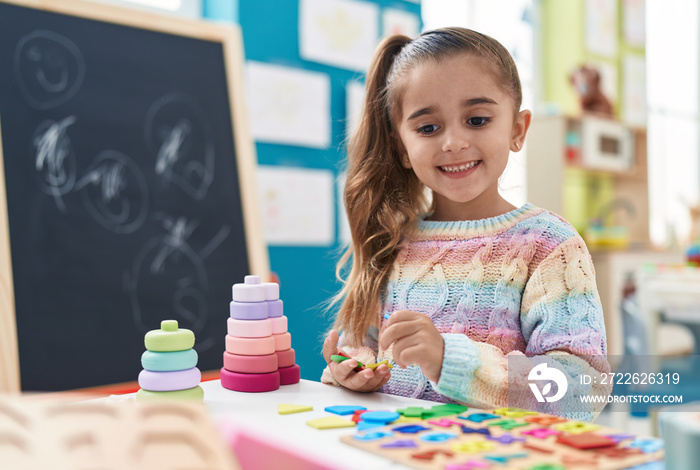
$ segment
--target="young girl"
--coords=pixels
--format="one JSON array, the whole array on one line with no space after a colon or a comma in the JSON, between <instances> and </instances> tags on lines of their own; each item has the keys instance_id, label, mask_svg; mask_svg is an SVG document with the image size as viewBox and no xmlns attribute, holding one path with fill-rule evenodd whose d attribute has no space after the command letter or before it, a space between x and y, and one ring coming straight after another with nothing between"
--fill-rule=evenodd
<instances>
[{"instance_id":1,"label":"young girl","mask_svg":"<svg viewBox=\"0 0 700 470\"><path fill-rule=\"evenodd\" d=\"M508 406L508 356L518 355L530 358L550 354L584 357L583 365L606 373L607 361L588 357L606 355L605 327L591 259L584 242L571 225L557 215L529 204L515 208L499 194L498 183L510 154L521 150L531 119L531 112L520 109L522 98L519 77L513 59L501 44L489 37L467 29L447 28L427 32L412 40L403 36L388 37L380 44L368 72L364 115L350 145L348 173L344 196L353 242L339 264L339 269L351 260L351 271L336 301L342 301L334 327L324 342L323 355L328 364L321 381L336 384L358 391L376 391L443 402L458 402L481 407ZM356 372L357 361L372 363L386 359L394 366L390 372L386 365ZM337 364L329 357L340 352L354 358ZM432 205L426 201L426 187L432 191Z\"/></svg>"}]
</instances>

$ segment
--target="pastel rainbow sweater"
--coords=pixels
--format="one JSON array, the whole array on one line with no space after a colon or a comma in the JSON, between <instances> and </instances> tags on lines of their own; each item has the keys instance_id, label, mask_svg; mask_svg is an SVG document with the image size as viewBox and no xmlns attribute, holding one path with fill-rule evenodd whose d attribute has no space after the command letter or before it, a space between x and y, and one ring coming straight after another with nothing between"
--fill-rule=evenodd
<instances>
[{"instance_id":1,"label":"pastel rainbow sweater","mask_svg":"<svg viewBox=\"0 0 700 470\"><path fill-rule=\"evenodd\" d=\"M530 358L545 354L570 355L579 370L592 368L594 372L607 372L607 363L575 358L606 355L606 338L602 309L595 282L594 268L585 243L571 225L557 214L526 204L510 212L488 219L452 222L419 221L407 231L388 281L383 291L381 319L397 310L412 310L428 315L442 335L445 344L441 377L437 383L428 381L417 366L391 369L391 379L380 391L392 394L443 402L459 402L483 408L506 406L508 402L508 355L524 355ZM351 351L354 358L366 363L392 358L391 350L378 351L376 329L366 344ZM327 367L321 381L335 383Z\"/></svg>"}]
</instances>

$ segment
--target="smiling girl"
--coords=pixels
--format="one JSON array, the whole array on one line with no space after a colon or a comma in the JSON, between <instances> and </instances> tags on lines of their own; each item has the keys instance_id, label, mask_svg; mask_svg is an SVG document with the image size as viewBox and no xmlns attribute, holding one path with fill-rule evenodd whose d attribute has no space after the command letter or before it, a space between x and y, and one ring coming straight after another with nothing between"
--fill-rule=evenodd
<instances>
[{"instance_id":1,"label":"smiling girl","mask_svg":"<svg viewBox=\"0 0 700 470\"><path fill-rule=\"evenodd\" d=\"M353 241L338 267L351 266L335 305L339 305L335 324L324 342L323 355L328 365L321 380L359 391L376 391L443 402L457 402L484 407L508 405L508 356L535 358L546 355L580 356L583 366L606 371L607 362L590 358L606 354L605 328L590 255L577 231L560 216L528 204L516 208L499 194L498 184L511 152L521 151L531 119L531 111L520 110L522 98L520 82L513 59L501 44L485 35L463 28L447 28L427 32L413 40L400 35L385 39L376 51L366 80L367 93L362 121L351 142L344 198ZM385 360L399 367L355 370L358 360L366 364ZM333 354L346 354L354 359L338 363L330 360ZM425 198L428 187L431 203Z\"/></svg>"}]
</instances>

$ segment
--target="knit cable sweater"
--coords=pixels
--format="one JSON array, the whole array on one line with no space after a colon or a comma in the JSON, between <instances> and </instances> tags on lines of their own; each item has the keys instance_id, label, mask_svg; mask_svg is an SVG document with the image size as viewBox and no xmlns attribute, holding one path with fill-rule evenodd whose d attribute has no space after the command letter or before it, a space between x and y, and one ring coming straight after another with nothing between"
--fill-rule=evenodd
<instances>
[{"instance_id":1,"label":"knit cable sweater","mask_svg":"<svg viewBox=\"0 0 700 470\"><path fill-rule=\"evenodd\" d=\"M508 358L514 356L527 357L533 365L545 355L555 356L572 377L581 373L592 375L609 372L606 354L605 326L591 259L584 242L572 226L557 214L526 204L519 208L494 218L453 222L419 221L407 231L382 296L381 327L369 332L367 344L353 348L345 344L342 332L340 343L357 359L365 363L387 359L393 363L391 349L378 352L377 341L387 317L397 310L410 310L428 315L442 335L444 348L441 376L437 383L428 381L416 365L391 369L391 380L380 390L391 394L444 402L459 402L484 408L510 406L515 392L532 397L526 376L508 375ZM335 383L327 367L322 377L322 382ZM579 393L594 392L589 388Z\"/></svg>"}]
</instances>

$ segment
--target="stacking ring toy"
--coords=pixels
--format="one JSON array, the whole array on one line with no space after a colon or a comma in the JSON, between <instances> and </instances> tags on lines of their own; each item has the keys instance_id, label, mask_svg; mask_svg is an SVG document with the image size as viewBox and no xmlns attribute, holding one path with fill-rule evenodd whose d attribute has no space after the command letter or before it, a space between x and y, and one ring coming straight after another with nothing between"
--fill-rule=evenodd
<instances>
[{"instance_id":1,"label":"stacking ring toy","mask_svg":"<svg viewBox=\"0 0 700 470\"><path fill-rule=\"evenodd\" d=\"M270 336L272 333L272 322L270 319L254 320L242 320L231 318L227 318L227 324L228 334L232 336L239 337L253 338Z\"/></svg>"},{"instance_id":2,"label":"stacking ring toy","mask_svg":"<svg viewBox=\"0 0 700 470\"><path fill-rule=\"evenodd\" d=\"M288 385L300 382L300 367L296 364L291 366L277 369L280 375L280 385Z\"/></svg>"},{"instance_id":3,"label":"stacking ring toy","mask_svg":"<svg viewBox=\"0 0 700 470\"><path fill-rule=\"evenodd\" d=\"M288 331L288 320L286 316L280 316L278 317L273 317L269 318L272 326L271 330L271 334L277 334L284 333Z\"/></svg>"},{"instance_id":4,"label":"stacking ring toy","mask_svg":"<svg viewBox=\"0 0 700 470\"><path fill-rule=\"evenodd\" d=\"M181 351L160 352L145 350L141 357L141 363L143 368L152 371L175 371L193 368L197 365L198 355L194 348Z\"/></svg>"},{"instance_id":5,"label":"stacking ring toy","mask_svg":"<svg viewBox=\"0 0 700 470\"><path fill-rule=\"evenodd\" d=\"M291 334L288 332L278 334L273 334L272 336L275 342L275 350L278 351L286 350L291 348Z\"/></svg>"},{"instance_id":6,"label":"stacking ring toy","mask_svg":"<svg viewBox=\"0 0 700 470\"><path fill-rule=\"evenodd\" d=\"M275 340L273 336L258 338L242 338L226 335L225 339L226 347L226 351L232 354L255 356L275 354Z\"/></svg>"},{"instance_id":7,"label":"stacking ring toy","mask_svg":"<svg viewBox=\"0 0 700 470\"><path fill-rule=\"evenodd\" d=\"M194 346L195 339L194 334L191 330L178 328L178 322L175 320L165 320L161 322L161 329L157 330L152 330L146 333L144 340L146 349L153 351L167 352L168 351L178 351L190 349Z\"/></svg>"},{"instance_id":8,"label":"stacking ring toy","mask_svg":"<svg viewBox=\"0 0 700 470\"><path fill-rule=\"evenodd\" d=\"M249 356L233 354L224 351L223 356L223 363L225 369L232 372L247 373L268 373L276 371L278 368L278 358L276 354L263 355L259 356Z\"/></svg>"},{"instance_id":9,"label":"stacking ring toy","mask_svg":"<svg viewBox=\"0 0 700 470\"><path fill-rule=\"evenodd\" d=\"M294 349L290 348L289 349L280 351L274 351L278 359L278 368L282 368L291 366L295 364L295 353Z\"/></svg>"},{"instance_id":10,"label":"stacking ring toy","mask_svg":"<svg viewBox=\"0 0 700 470\"><path fill-rule=\"evenodd\" d=\"M243 392L265 392L279 389L280 385L280 375L277 371L265 374L247 374L232 372L222 368L221 371L221 383L223 387L231 390Z\"/></svg>"},{"instance_id":11,"label":"stacking ring toy","mask_svg":"<svg viewBox=\"0 0 700 470\"><path fill-rule=\"evenodd\" d=\"M139 386L143 389L151 391L171 391L189 389L197 386L201 381L201 371L196 367L180 371L162 372L150 371L145 369L141 371L138 377Z\"/></svg>"}]
</instances>

